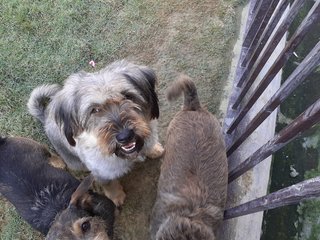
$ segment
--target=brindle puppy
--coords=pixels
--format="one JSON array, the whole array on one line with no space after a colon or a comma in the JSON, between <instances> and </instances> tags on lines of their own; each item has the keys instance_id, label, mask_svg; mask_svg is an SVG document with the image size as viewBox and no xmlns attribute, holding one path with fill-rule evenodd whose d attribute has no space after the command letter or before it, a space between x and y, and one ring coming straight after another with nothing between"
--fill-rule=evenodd
<instances>
[{"instance_id":1,"label":"brindle puppy","mask_svg":"<svg viewBox=\"0 0 320 240\"><path fill-rule=\"evenodd\" d=\"M195 85L190 78L186 76L182 76L168 89L167 96L169 100L176 98L183 92L184 94L184 103L183 110L178 112L168 127L164 159L161 168L161 172L158 185L158 192L156 202L152 213L151 226L151 238L159 240L211 240L215 239L214 231L222 220L226 200L227 190L227 162L225 146L219 122L214 116L200 106Z\"/></svg>"}]
</instances>

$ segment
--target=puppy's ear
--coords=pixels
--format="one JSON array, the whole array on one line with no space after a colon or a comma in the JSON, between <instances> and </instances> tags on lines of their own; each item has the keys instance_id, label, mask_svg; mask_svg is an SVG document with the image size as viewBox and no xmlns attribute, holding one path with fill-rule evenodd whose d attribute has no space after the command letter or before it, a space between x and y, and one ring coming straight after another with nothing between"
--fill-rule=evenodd
<instances>
[{"instance_id":1,"label":"puppy's ear","mask_svg":"<svg viewBox=\"0 0 320 240\"><path fill-rule=\"evenodd\" d=\"M113 202L108 198L106 196L95 193L89 190L95 178L91 174L85 178L80 184L72 195L70 200L69 207L73 207L84 210L89 212L93 215L99 216L103 218L106 224L108 235L112 237L113 235L113 229L114 219L116 211L116 208Z\"/></svg>"},{"instance_id":2,"label":"puppy's ear","mask_svg":"<svg viewBox=\"0 0 320 240\"><path fill-rule=\"evenodd\" d=\"M76 144L74 137L76 128L77 125L75 120L72 116L71 110L68 111L64 104L62 103L61 102L60 106L57 106L55 114L55 120L58 124L59 125L63 124L63 130L66 138L68 142L71 146L75 146Z\"/></svg>"},{"instance_id":3,"label":"puppy's ear","mask_svg":"<svg viewBox=\"0 0 320 240\"><path fill-rule=\"evenodd\" d=\"M70 206L74 206L79 208L88 210L92 210L92 200L91 196L88 192L94 180L94 178L90 173L90 175L85 178L84 178L75 191L72 195L71 198L69 205Z\"/></svg>"},{"instance_id":4,"label":"puppy's ear","mask_svg":"<svg viewBox=\"0 0 320 240\"><path fill-rule=\"evenodd\" d=\"M124 75L129 82L133 85L135 89L137 89L145 100L148 105L149 106L151 119L155 119L159 117L159 102L157 94L155 90L155 87L157 82L157 78L155 72L151 69L147 67L143 66L139 66L138 68L138 72L134 72L127 71L129 72L124 73Z\"/></svg>"}]
</instances>

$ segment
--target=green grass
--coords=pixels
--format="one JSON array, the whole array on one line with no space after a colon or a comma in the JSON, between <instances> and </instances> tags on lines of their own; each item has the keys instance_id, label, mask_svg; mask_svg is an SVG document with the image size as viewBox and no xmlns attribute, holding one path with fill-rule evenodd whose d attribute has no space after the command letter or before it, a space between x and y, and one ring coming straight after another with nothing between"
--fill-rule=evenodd
<instances>
[{"instance_id":1,"label":"green grass","mask_svg":"<svg viewBox=\"0 0 320 240\"><path fill-rule=\"evenodd\" d=\"M162 91L179 72L184 72L193 77L198 86L202 100L211 112L218 112L221 94L227 78L232 55L231 50L236 39L239 20L239 7L244 1L238 0L191 1L187 0L176 1L170 0L103 0L84 1L68 0L56 1L12 0L8 1L0 0L0 135L25 136L49 144L40 125L27 112L26 103L31 92L36 86L46 83L62 83L67 76L80 70L95 71L87 63L93 59L97 63L96 70L117 59L124 58L154 67L159 77L159 93L161 110L160 133L162 133L169 120L169 107L165 103ZM0 199L1 231L1 239L18 239L19 234L11 238L11 233L21 233L21 227L28 239L36 239L40 236L24 226L13 210L7 211L5 201Z\"/></svg>"},{"instance_id":2,"label":"green grass","mask_svg":"<svg viewBox=\"0 0 320 240\"><path fill-rule=\"evenodd\" d=\"M14 207L2 201L0 203L0 213L1 211L0 224L1 228L0 235L0 240L11 240L16 239L25 240L38 239L42 238L40 233L35 233L28 224L21 219L18 215L14 209ZM4 219L8 223L6 224L1 224Z\"/></svg>"}]
</instances>

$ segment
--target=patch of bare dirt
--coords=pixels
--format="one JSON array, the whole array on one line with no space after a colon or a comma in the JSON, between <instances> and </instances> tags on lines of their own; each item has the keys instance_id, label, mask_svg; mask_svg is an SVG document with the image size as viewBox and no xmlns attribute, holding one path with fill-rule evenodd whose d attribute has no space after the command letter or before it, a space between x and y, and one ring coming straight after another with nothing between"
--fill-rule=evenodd
<instances>
[{"instance_id":1,"label":"patch of bare dirt","mask_svg":"<svg viewBox=\"0 0 320 240\"><path fill-rule=\"evenodd\" d=\"M231 60L232 46L236 37L236 24L237 10L229 3L222 1L203 1L199 2L189 1L167 1L159 6L157 13L155 27L148 28L141 36L142 41L129 43L127 50L124 54L133 60L147 64L155 69L159 78L158 89L160 104L159 133L160 140L165 146L165 133L168 125L174 114L181 107L182 99L173 104L169 104L164 97L165 90L180 72L186 73L192 77L196 83L201 101L211 112L219 114L218 110L224 85L225 85ZM161 160L148 160L143 163L139 163L132 172L121 180L127 193L127 199L117 219L116 226L116 235L118 240L142 240L149 239L149 219L156 194L157 183L161 161Z\"/></svg>"}]
</instances>

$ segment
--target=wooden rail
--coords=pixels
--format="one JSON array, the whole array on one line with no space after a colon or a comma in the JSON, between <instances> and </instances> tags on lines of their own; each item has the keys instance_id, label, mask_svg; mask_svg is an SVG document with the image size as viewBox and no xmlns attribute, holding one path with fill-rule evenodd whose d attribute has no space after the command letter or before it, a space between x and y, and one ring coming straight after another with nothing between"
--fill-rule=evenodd
<instances>
[{"instance_id":1,"label":"wooden rail","mask_svg":"<svg viewBox=\"0 0 320 240\"><path fill-rule=\"evenodd\" d=\"M232 123L227 132L227 133L231 133L238 125L243 118L251 108L261 95L268 86L273 79L281 69L293 53L293 52L303 39L306 34L311 28L320 18L320 2L318 2L313 8L308 15L301 24L285 47L276 60L267 73L261 81L255 91L244 106L239 114ZM244 88L246 93L248 89ZM236 101L235 105L240 103ZM243 90L240 95L241 97Z\"/></svg>"},{"instance_id":2,"label":"wooden rail","mask_svg":"<svg viewBox=\"0 0 320 240\"><path fill-rule=\"evenodd\" d=\"M265 144L244 160L239 159L237 155L232 157L232 163L230 157L247 139L290 94L301 85L320 63L320 40L274 94L246 125L243 129L239 129L239 124L248 114L256 102L260 101L260 97L294 52L310 29L320 21L320 0L316 0L309 12L277 57L255 88L251 89L258 76L275 50L278 44L288 30L306 0L294 0L287 13L285 18L283 14L292 1L288 0L265 0L261 1L252 1L253 5L242 47L242 53L239 61L235 83L234 92L231 96L227 115L230 122L223 127L226 135L227 155L234 168L229 170L229 183L235 180L283 147L305 131L320 121L320 98L310 106L287 126ZM225 210L225 219L233 218L256 212L296 203L309 198L320 197L320 177L304 181L278 191L231 208ZM245 96L247 101L243 102ZM249 89L251 93L248 97Z\"/></svg>"},{"instance_id":3,"label":"wooden rail","mask_svg":"<svg viewBox=\"0 0 320 240\"><path fill-rule=\"evenodd\" d=\"M300 134L310 128L315 124L320 121L320 99L319 99L305 111L271 140L269 140L266 144L261 147L254 153L248 158L240 164L234 169L229 172L229 182L231 182L262 161L272 154L286 145L293 140Z\"/></svg>"},{"instance_id":4,"label":"wooden rail","mask_svg":"<svg viewBox=\"0 0 320 240\"><path fill-rule=\"evenodd\" d=\"M303 61L295 70L289 77L275 94L257 114L253 119L247 126L245 130L235 141L227 150L227 156L230 156L247 138L281 103L293 92L320 63L320 40L314 48Z\"/></svg>"},{"instance_id":5,"label":"wooden rail","mask_svg":"<svg viewBox=\"0 0 320 240\"><path fill-rule=\"evenodd\" d=\"M244 67L248 65L248 63L249 59L251 63L254 63L257 59L261 52L263 48L266 44L275 28L283 14L285 10L289 4L290 0L285 0L280 3L280 5L276 11L268 24L266 30L262 33L262 37L260 34L262 32L258 32L253 42L250 47L251 48L246 55L242 62L241 66ZM267 20L268 16L268 14L266 18L265 20Z\"/></svg>"},{"instance_id":6,"label":"wooden rail","mask_svg":"<svg viewBox=\"0 0 320 240\"><path fill-rule=\"evenodd\" d=\"M290 10L287 17L281 24L271 40L264 53L257 63L253 57L238 82L238 87L242 87L242 85L245 81L247 86L251 86L254 81L262 69L265 65L267 61L284 35L287 31L292 22L298 13L305 0L296 0ZM237 104L236 104L236 106L234 104L233 108L237 108L235 107L239 105ZM238 103L240 100L237 100ZM256 66L252 65L255 64ZM244 94L243 92L242 95ZM243 95L241 98L242 99Z\"/></svg>"},{"instance_id":7,"label":"wooden rail","mask_svg":"<svg viewBox=\"0 0 320 240\"><path fill-rule=\"evenodd\" d=\"M230 209L227 209L224 214L224 218L227 219L233 218L265 210L272 209L279 207L298 203L303 200L318 197L320 196L320 177L315 177L317 178L310 179L288 187L275 192L260 198L253 200L249 202Z\"/></svg>"}]
</instances>

